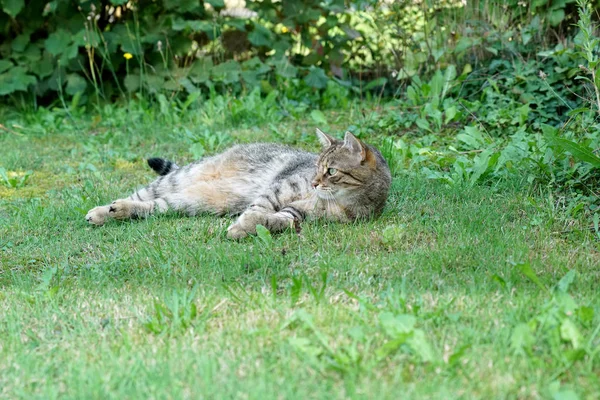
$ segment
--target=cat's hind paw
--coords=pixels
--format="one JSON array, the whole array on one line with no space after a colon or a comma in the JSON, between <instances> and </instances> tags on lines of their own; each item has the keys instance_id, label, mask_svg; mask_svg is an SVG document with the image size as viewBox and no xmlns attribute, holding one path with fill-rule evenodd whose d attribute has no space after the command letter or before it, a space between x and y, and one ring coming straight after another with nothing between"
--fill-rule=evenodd
<instances>
[{"instance_id":1,"label":"cat's hind paw","mask_svg":"<svg viewBox=\"0 0 600 400\"><path fill-rule=\"evenodd\" d=\"M239 223L235 223L231 225L230 225L227 230L227 238L229 239L238 240L248 236L248 233L243 229Z\"/></svg>"},{"instance_id":2,"label":"cat's hind paw","mask_svg":"<svg viewBox=\"0 0 600 400\"><path fill-rule=\"evenodd\" d=\"M92 209L88 211L85 218L88 223L93 225L100 226L104 225L105 221L109 214L109 206L100 206Z\"/></svg>"}]
</instances>

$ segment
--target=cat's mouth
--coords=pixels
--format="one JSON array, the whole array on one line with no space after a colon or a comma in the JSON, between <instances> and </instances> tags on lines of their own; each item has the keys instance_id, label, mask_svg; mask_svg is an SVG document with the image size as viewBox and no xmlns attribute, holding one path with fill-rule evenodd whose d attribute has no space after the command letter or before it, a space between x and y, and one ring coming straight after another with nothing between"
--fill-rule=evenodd
<instances>
[{"instance_id":1,"label":"cat's mouth","mask_svg":"<svg viewBox=\"0 0 600 400\"><path fill-rule=\"evenodd\" d=\"M333 190L329 188L322 188L318 187L314 189L317 195L320 199L328 200L332 200L335 198Z\"/></svg>"}]
</instances>

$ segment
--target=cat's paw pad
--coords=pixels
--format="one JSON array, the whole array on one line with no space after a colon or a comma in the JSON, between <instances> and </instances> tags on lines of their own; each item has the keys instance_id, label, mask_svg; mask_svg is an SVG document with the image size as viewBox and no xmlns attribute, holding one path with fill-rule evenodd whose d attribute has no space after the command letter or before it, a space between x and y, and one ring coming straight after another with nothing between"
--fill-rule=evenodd
<instances>
[{"instance_id":1,"label":"cat's paw pad","mask_svg":"<svg viewBox=\"0 0 600 400\"><path fill-rule=\"evenodd\" d=\"M109 210L109 215L116 219L124 219L132 217L133 206L133 202L128 200L124 200L120 199L115 201L108 206Z\"/></svg>"},{"instance_id":2,"label":"cat's paw pad","mask_svg":"<svg viewBox=\"0 0 600 400\"><path fill-rule=\"evenodd\" d=\"M227 230L227 238L229 239L238 240L243 238L247 236L248 234L241 226L239 223L235 223L231 225L230 225Z\"/></svg>"},{"instance_id":3,"label":"cat's paw pad","mask_svg":"<svg viewBox=\"0 0 600 400\"><path fill-rule=\"evenodd\" d=\"M88 223L93 225L102 226L105 222L106 218L109 213L109 208L106 206L100 206L92 209L88 211L85 218Z\"/></svg>"}]
</instances>

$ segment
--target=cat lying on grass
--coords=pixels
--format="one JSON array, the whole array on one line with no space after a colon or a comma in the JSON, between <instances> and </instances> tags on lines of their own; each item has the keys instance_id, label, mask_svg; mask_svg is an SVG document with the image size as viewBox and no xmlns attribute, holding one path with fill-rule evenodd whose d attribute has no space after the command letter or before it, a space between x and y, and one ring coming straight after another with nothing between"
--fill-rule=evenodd
<instances>
[{"instance_id":1,"label":"cat lying on grass","mask_svg":"<svg viewBox=\"0 0 600 400\"><path fill-rule=\"evenodd\" d=\"M86 220L92 225L103 225L108 218L125 219L147 216L155 212L162 212L172 209L192 215L205 212L221 215L228 214L239 215L237 221L229 226L227 236L232 239L239 239L256 232L256 225L263 225L272 232L278 232L294 226L307 218L324 218L336 221L345 222L375 217L381 214L388 196L391 180L389 167L379 151L357 139L352 133L346 132L344 140L338 140L317 129L317 135L324 149L319 155L276 144L262 143L235 146L218 155L207 157L181 168L172 162L157 158L148 159L148 164L161 176L145 188L140 189L125 199L119 199L108 205L93 208L86 214Z\"/></svg>"}]
</instances>

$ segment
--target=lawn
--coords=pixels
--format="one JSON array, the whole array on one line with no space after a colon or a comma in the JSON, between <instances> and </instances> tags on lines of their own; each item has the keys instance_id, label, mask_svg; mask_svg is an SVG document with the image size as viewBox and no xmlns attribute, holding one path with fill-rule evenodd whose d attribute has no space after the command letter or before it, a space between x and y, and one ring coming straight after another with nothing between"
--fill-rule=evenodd
<instances>
[{"instance_id":1,"label":"lawn","mask_svg":"<svg viewBox=\"0 0 600 400\"><path fill-rule=\"evenodd\" d=\"M126 195L154 178L144 158L161 155L182 164L203 153L212 153L234 142L276 141L316 150L315 121L307 116L273 119L268 115L240 115L232 120L224 111L171 119L159 113L111 107L92 113L51 111L4 117L21 120L0 133L0 164L14 180L0 181L0 398L258 398L553 398L557 399L600 398L600 298L598 294L600 247L589 222L565 215L560 199L518 177L475 185L447 185L399 170L384 215L376 221L357 224L304 223L301 231L229 241L224 234L232 219L207 216L187 218L170 213L132 222L111 221L101 228L89 226L83 218L88 209ZM325 112L331 134L339 135L362 114L353 107L341 113ZM367 140L380 146L384 138L372 135Z\"/></svg>"}]
</instances>

